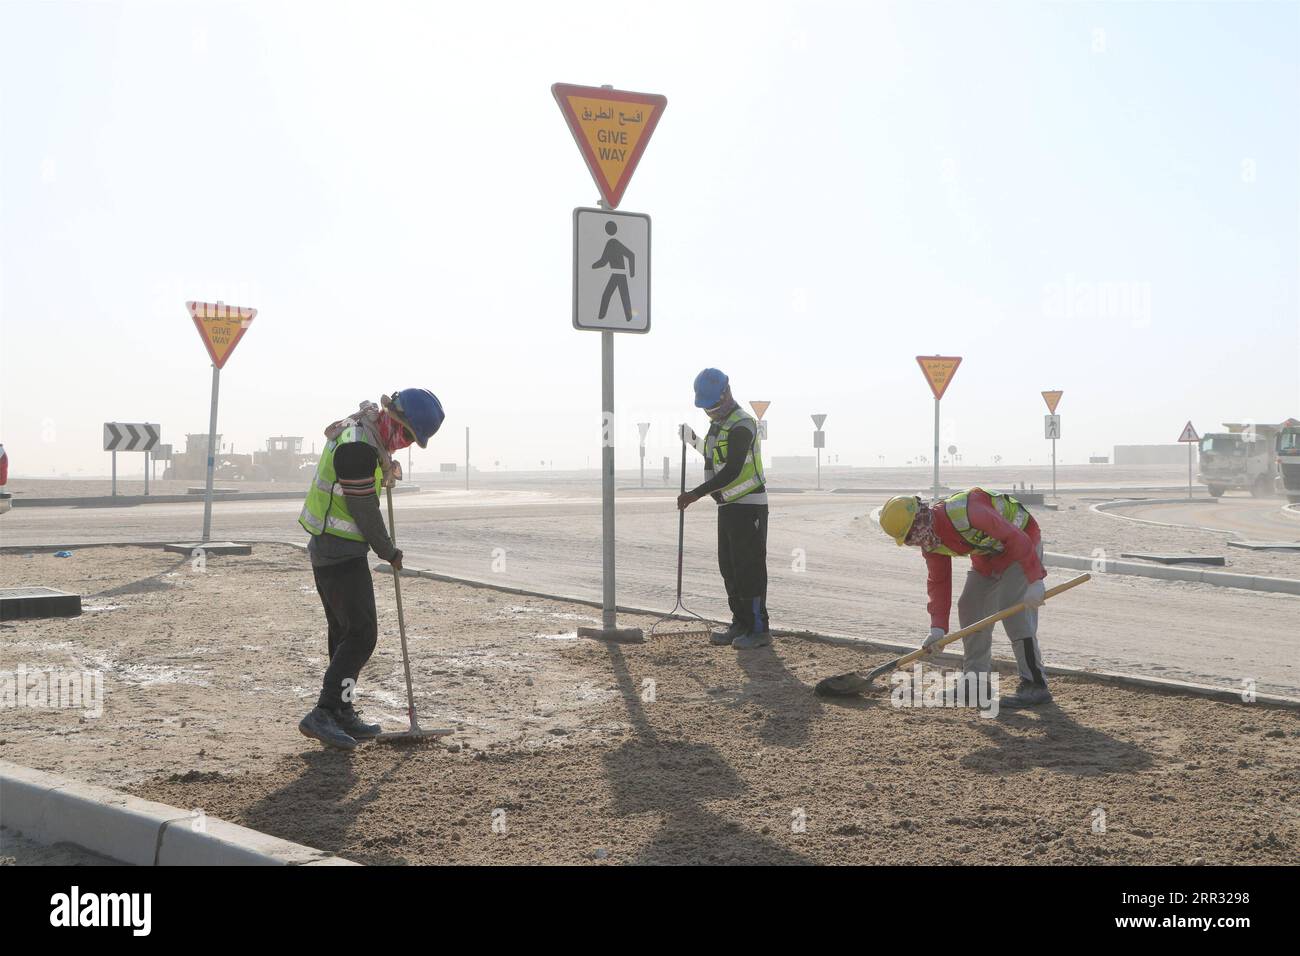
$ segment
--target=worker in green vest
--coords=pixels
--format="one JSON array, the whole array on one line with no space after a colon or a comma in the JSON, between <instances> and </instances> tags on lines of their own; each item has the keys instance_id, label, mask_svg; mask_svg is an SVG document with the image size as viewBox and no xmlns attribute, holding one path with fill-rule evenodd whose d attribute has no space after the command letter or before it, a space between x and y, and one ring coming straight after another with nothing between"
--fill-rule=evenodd
<instances>
[{"instance_id":1,"label":"worker in green vest","mask_svg":"<svg viewBox=\"0 0 1300 956\"><path fill-rule=\"evenodd\" d=\"M1013 497L975 487L929 503L916 496L893 496L880 508L879 525L898 545L919 548L927 565L930 630L923 647L941 640L949 631L952 596L952 562L955 557L968 557L971 563L958 603L959 627L964 627L1021 602L1026 608L1001 622L1015 654L1019 679L1017 693L1000 696L1000 706L1008 708L1039 706L1052 701L1037 637L1038 609L1046 600L1044 556L1040 526L1023 504ZM992 680L992 625L963 639L963 673L977 679Z\"/></svg>"},{"instance_id":2,"label":"worker in green vest","mask_svg":"<svg viewBox=\"0 0 1300 956\"><path fill-rule=\"evenodd\" d=\"M768 513L758 422L733 399L727 375L710 367L695 377L695 407L705 410L712 424L702 440L685 424L680 437L704 456L706 481L678 497L678 508L683 510L708 494L718 503L718 559L733 620L728 628L711 632L710 643L746 650L771 644L766 596L767 586L766 556Z\"/></svg>"},{"instance_id":3,"label":"worker in green vest","mask_svg":"<svg viewBox=\"0 0 1300 956\"><path fill-rule=\"evenodd\" d=\"M356 687L360 672L369 659L377 643L377 615L368 555L371 550L400 572L403 554L392 542L380 513L379 490L402 478L400 466L391 454L416 442L422 449L443 423L444 413L436 396L426 389L406 389L381 397L381 406L365 401L356 412L326 428L326 442L298 522L311 536L307 549L327 621L329 659L317 705L299 724L300 732L329 746L349 750L361 739L373 738L381 732L381 726L364 722L355 708Z\"/></svg>"}]
</instances>

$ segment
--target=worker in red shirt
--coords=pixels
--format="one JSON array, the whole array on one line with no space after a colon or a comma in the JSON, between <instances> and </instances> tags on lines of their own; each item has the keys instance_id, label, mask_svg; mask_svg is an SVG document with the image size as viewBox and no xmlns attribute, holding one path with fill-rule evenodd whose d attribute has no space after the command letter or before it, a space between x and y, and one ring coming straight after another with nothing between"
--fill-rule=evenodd
<instances>
[{"instance_id":1,"label":"worker in red shirt","mask_svg":"<svg viewBox=\"0 0 1300 956\"><path fill-rule=\"evenodd\" d=\"M926 647L948 634L950 619L953 556L970 557L971 565L958 604L959 626L964 627L1022 601L1026 609L1002 621L1016 658L1020 681L1016 695L1000 696L1000 706L1014 708L1048 703L1053 699L1047 685L1037 638L1037 609L1046 599L1040 527L1024 506L1013 497L973 488L927 504L916 496L893 497L881 508L880 525L898 544L921 548L927 563L930 624ZM992 669L992 626L963 639L963 670L968 674L988 676Z\"/></svg>"}]
</instances>

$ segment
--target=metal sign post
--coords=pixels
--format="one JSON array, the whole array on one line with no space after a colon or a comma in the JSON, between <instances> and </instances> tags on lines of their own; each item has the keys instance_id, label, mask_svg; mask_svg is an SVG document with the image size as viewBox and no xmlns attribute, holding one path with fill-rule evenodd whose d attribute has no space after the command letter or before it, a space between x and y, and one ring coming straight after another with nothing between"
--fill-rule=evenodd
<instances>
[{"instance_id":1,"label":"metal sign post","mask_svg":"<svg viewBox=\"0 0 1300 956\"><path fill-rule=\"evenodd\" d=\"M466 444L465 459L465 487L468 492L470 486L470 431L468 426L466 426L465 433Z\"/></svg>"},{"instance_id":2,"label":"metal sign post","mask_svg":"<svg viewBox=\"0 0 1300 956\"><path fill-rule=\"evenodd\" d=\"M160 437L160 426L150 423L132 423L106 422L103 426L103 449L112 453L112 497L117 495L117 451L139 451L145 453L145 494L148 494L150 451L158 444Z\"/></svg>"},{"instance_id":3,"label":"metal sign post","mask_svg":"<svg viewBox=\"0 0 1300 956\"><path fill-rule=\"evenodd\" d=\"M212 382L206 469L203 524L201 543L210 542L216 450L216 434L220 371L257 314L257 309L228 306L221 302L211 303L191 301L185 304L212 360Z\"/></svg>"},{"instance_id":4,"label":"metal sign post","mask_svg":"<svg viewBox=\"0 0 1300 956\"><path fill-rule=\"evenodd\" d=\"M645 442L646 436L650 427L650 423L646 422L642 422L637 425L640 434L639 451L640 479L640 488L645 489Z\"/></svg>"},{"instance_id":5,"label":"metal sign post","mask_svg":"<svg viewBox=\"0 0 1300 956\"><path fill-rule=\"evenodd\" d=\"M1193 449L1200 441L1200 436L1189 419L1178 440L1181 443L1188 443L1188 479L1189 501L1193 496Z\"/></svg>"},{"instance_id":6,"label":"metal sign post","mask_svg":"<svg viewBox=\"0 0 1300 956\"><path fill-rule=\"evenodd\" d=\"M962 360L960 356L917 356L916 359L931 388L935 400L934 413L933 478L932 495L936 498L940 497L941 489L939 478L940 450L940 402Z\"/></svg>"},{"instance_id":7,"label":"metal sign post","mask_svg":"<svg viewBox=\"0 0 1300 956\"><path fill-rule=\"evenodd\" d=\"M615 211L667 103L663 96L614 90L612 86L591 87L555 83L551 90L602 196L598 207L573 210L573 327L601 332L602 484L602 628L579 628L579 635L636 643L644 639L640 629L618 629L616 619L615 580L614 393L614 332L649 332L650 322L650 216Z\"/></svg>"},{"instance_id":8,"label":"metal sign post","mask_svg":"<svg viewBox=\"0 0 1300 956\"><path fill-rule=\"evenodd\" d=\"M821 467L821 451L824 447L825 443L825 436L822 427L828 415L823 413L811 415L815 428L813 439L814 448L817 450L817 480L816 489L820 491L821 487L820 473Z\"/></svg>"},{"instance_id":9,"label":"metal sign post","mask_svg":"<svg viewBox=\"0 0 1300 956\"><path fill-rule=\"evenodd\" d=\"M1041 392L1050 413L1045 418L1045 436L1052 441L1052 492L1053 498L1057 498L1056 465L1056 440L1060 437L1061 429L1060 416L1056 414L1056 409L1063 394L1063 390L1045 390Z\"/></svg>"}]
</instances>

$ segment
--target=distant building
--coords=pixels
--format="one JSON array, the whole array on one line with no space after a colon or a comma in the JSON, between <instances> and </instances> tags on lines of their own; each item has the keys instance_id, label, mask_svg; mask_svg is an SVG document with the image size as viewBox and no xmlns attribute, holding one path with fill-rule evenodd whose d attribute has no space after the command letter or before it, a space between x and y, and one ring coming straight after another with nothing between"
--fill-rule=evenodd
<instances>
[{"instance_id":1,"label":"distant building","mask_svg":"<svg viewBox=\"0 0 1300 956\"><path fill-rule=\"evenodd\" d=\"M1113 448L1115 465L1160 465L1171 464L1186 465L1188 458L1187 442L1178 444L1138 445L1118 445ZM1194 449L1192 455L1195 462L1198 450Z\"/></svg>"},{"instance_id":2,"label":"distant building","mask_svg":"<svg viewBox=\"0 0 1300 956\"><path fill-rule=\"evenodd\" d=\"M786 472L815 471L817 467L817 458L813 456L772 456L769 466L771 471Z\"/></svg>"}]
</instances>

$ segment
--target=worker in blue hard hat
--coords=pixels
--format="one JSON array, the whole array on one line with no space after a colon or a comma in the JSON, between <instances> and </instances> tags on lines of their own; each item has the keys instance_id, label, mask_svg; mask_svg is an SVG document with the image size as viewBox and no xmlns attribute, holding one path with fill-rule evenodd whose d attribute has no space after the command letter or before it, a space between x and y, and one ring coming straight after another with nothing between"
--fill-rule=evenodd
<instances>
[{"instance_id":1,"label":"worker in blue hard hat","mask_svg":"<svg viewBox=\"0 0 1300 956\"><path fill-rule=\"evenodd\" d=\"M704 456L706 481L679 496L678 507L683 510L702 497L710 495L718 503L718 559L733 619L728 628L711 632L710 643L746 650L771 644L766 596L767 586L766 554L768 513L758 422L733 399L728 377L718 369L708 368L699 373L694 382L695 407L705 410L712 424L703 440L688 425L682 424L681 438Z\"/></svg>"},{"instance_id":2,"label":"worker in blue hard hat","mask_svg":"<svg viewBox=\"0 0 1300 956\"><path fill-rule=\"evenodd\" d=\"M380 405L364 401L356 412L331 424L325 431L326 442L298 522L311 534L308 549L316 584L327 618L329 659L317 705L298 725L301 732L329 746L352 750L359 740L378 736L382 727L364 722L355 707L357 681L377 642L377 612L367 555L372 550L399 571L403 554L395 547L383 522L378 495L381 487L390 486L402 477L399 463L391 455L413 443L423 448L440 427L445 416L438 398L426 389L404 389L381 397Z\"/></svg>"}]
</instances>

